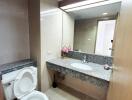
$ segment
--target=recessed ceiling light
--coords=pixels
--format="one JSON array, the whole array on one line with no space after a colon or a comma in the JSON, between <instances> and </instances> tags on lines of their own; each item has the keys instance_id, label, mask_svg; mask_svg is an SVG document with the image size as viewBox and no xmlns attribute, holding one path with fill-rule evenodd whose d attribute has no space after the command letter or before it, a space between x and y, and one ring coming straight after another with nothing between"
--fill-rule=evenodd
<instances>
[{"instance_id":1,"label":"recessed ceiling light","mask_svg":"<svg viewBox=\"0 0 132 100\"><path fill-rule=\"evenodd\" d=\"M108 15L108 13L104 13L101 15Z\"/></svg>"}]
</instances>

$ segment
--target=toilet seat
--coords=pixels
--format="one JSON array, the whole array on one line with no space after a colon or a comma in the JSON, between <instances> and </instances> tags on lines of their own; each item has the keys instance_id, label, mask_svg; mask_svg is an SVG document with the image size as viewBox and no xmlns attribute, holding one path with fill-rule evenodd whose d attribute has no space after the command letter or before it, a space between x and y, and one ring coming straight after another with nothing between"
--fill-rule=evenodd
<instances>
[{"instance_id":1,"label":"toilet seat","mask_svg":"<svg viewBox=\"0 0 132 100\"><path fill-rule=\"evenodd\" d=\"M35 90L35 89L37 85L37 70L36 70L33 68L26 68L21 71L20 72L17 76L14 83L14 87L13 87L15 98L16 96L18 100L48 100L48 97L44 94L40 92Z\"/></svg>"},{"instance_id":2,"label":"toilet seat","mask_svg":"<svg viewBox=\"0 0 132 100\"><path fill-rule=\"evenodd\" d=\"M14 88L13 86L14 90L13 88L14 92L14 95L19 99L20 99L26 95L27 95L33 91L36 87L37 83L37 74L36 76L37 71L36 74L32 69L28 68L27 68L23 70L17 75L17 76L14 83Z\"/></svg>"},{"instance_id":3,"label":"toilet seat","mask_svg":"<svg viewBox=\"0 0 132 100\"><path fill-rule=\"evenodd\" d=\"M29 94L22 98L21 100L48 100L48 97L44 94L38 91L34 91L36 90L33 91Z\"/></svg>"}]
</instances>

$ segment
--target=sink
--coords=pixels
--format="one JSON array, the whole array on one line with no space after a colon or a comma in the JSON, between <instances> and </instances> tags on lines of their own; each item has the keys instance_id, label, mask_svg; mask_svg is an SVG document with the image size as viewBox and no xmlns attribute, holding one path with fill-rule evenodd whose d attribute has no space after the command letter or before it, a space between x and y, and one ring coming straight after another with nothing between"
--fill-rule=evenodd
<instances>
[{"instance_id":1,"label":"sink","mask_svg":"<svg viewBox=\"0 0 132 100\"><path fill-rule=\"evenodd\" d=\"M86 64L80 63L72 63L71 66L78 69L83 70L85 70L92 71L92 67Z\"/></svg>"}]
</instances>

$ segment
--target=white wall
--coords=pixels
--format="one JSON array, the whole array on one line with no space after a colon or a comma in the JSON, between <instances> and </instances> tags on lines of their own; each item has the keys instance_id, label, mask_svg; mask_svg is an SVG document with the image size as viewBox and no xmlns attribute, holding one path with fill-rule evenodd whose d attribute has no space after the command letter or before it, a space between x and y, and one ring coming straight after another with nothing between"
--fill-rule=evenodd
<instances>
[{"instance_id":1,"label":"white wall","mask_svg":"<svg viewBox=\"0 0 132 100\"><path fill-rule=\"evenodd\" d=\"M63 42L62 46L70 46L71 48L72 49L73 49L74 35L74 21L75 23L74 19L75 18L73 18L68 14L65 12L63 12L63 38L62 42Z\"/></svg>"},{"instance_id":2,"label":"white wall","mask_svg":"<svg viewBox=\"0 0 132 100\"><path fill-rule=\"evenodd\" d=\"M60 57L61 53L62 37L62 12L61 10L57 8L57 0L41 0L41 90L44 92L49 89L50 85L51 87L51 81L52 83L51 77L47 69L46 64L45 65L46 60L58 57Z\"/></svg>"},{"instance_id":3,"label":"white wall","mask_svg":"<svg viewBox=\"0 0 132 100\"><path fill-rule=\"evenodd\" d=\"M63 44L66 44L68 47L70 44L71 48L73 48L73 44L74 30L74 19L71 17L69 15L58 8L57 0L41 0L40 10L41 18L40 17L41 21L41 89L43 92L47 91L50 87L52 83L52 77L51 77L53 73L51 72L50 74L50 70L47 70L46 64L45 62L50 59L56 58L61 56L61 49Z\"/></svg>"}]
</instances>

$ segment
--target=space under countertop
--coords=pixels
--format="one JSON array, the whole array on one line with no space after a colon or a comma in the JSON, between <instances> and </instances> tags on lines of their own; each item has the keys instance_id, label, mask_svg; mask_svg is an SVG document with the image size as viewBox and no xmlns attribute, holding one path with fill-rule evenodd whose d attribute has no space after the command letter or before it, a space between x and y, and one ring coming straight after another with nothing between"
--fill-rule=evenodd
<instances>
[{"instance_id":1,"label":"space under countertop","mask_svg":"<svg viewBox=\"0 0 132 100\"><path fill-rule=\"evenodd\" d=\"M92 67L92 70L90 71L86 70L82 70L74 67L70 65L73 63L83 63L81 62L83 61L69 58L62 58L64 59L60 58L54 58L56 59L48 60L47 63L52 64L63 67L69 69L74 70L83 74L95 77L96 78L98 78L109 82L110 81L110 77L112 72L111 70L106 70L104 69L104 65L102 65L90 62L88 63L84 63Z\"/></svg>"}]
</instances>

